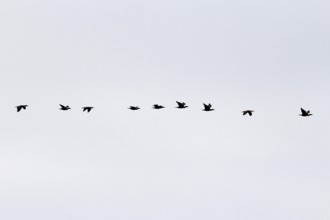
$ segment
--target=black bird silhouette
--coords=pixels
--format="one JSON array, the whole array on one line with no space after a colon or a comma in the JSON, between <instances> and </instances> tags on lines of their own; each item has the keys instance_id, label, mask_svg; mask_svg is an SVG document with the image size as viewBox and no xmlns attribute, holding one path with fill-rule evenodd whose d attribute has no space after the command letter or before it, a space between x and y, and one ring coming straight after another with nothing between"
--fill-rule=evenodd
<instances>
[{"instance_id":1,"label":"black bird silhouette","mask_svg":"<svg viewBox=\"0 0 330 220\"><path fill-rule=\"evenodd\" d=\"M95 107L82 107L84 113L86 110L88 113Z\"/></svg>"},{"instance_id":2,"label":"black bird silhouette","mask_svg":"<svg viewBox=\"0 0 330 220\"><path fill-rule=\"evenodd\" d=\"M17 110L17 112L20 112L23 108L25 111L28 105L18 105L20 106L16 106Z\"/></svg>"},{"instance_id":3,"label":"black bird silhouette","mask_svg":"<svg viewBox=\"0 0 330 220\"><path fill-rule=\"evenodd\" d=\"M165 108L165 107L161 105L156 104L152 106L154 107L152 108L156 109L160 109Z\"/></svg>"},{"instance_id":4,"label":"black bird silhouette","mask_svg":"<svg viewBox=\"0 0 330 220\"><path fill-rule=\"evenodd\" d=\"M61 108L59 109L65 111L71 109L68 105L66 106L60 104L60 106Z\"/></svg>"},{"instance_id":5,"label":"black bird silhouette","mask_svg":"<svg viewBox=\"0 0 330 220\"><path fill-rule=\"evenodd\" d=\"M312 114L311 115L309 110L307 111L302 108L301 107L301 111L302 115L301 113L300 116L307 117L307 116L311 116Z\"/></svg>"},{"instance_id":6,"label":"black bird silhouette","mask_svg":"<svg viewBox=\"0 0 330 220\"><path fill-rule=\"evenodd\" d=\"M132 110L138 110L141 109L137 106L130 106L129 109Z\"/></svg>"},{"instance_id":7,"label":"black bird silhouette","mask_svg":"<svg viewBox=\"0 0 330 220\"><path fill-rule=\"evenodd\" d=\"M176 108L183 109L183 108L187 108L189 106L186 106L186 103L182 102L180 102L176 101L178 105Z\"/></svg>"},{"instance_id":8,"label":"black bird silhouette","mask_svg":"<svg viewBox=\"0 0 330 220\"><path fill-rule=\"evenodd\" d=\"M204 107L203 111L211 111L215 110L211 108L213 106L209 103L207 106L205 103L203 103Z\"/></svg>"},{"instance_id":9,"label":"black bird silhouette","mask_svg":"<svg viewBox=\"0 0 330 220\"><path fill-rule=\"evenodd\" d=\"M249 114L249 116L253 116L252 115L254 111L252 110L244 110L246 111L242 111L243 115Z\"/></svg>"}]
</instances>

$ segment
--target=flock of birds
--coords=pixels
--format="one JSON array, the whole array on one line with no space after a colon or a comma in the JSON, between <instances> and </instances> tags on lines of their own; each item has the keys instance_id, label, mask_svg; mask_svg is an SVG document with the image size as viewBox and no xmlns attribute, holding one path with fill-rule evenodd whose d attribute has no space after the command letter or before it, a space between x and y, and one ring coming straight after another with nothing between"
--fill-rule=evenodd
<instances>
[{"instance_id":1,"label":"flock of birds","mask_svg":"<svg viewBox=\"0 0 330 220\"><path fill-rule=\"evenodd\" d=\"M307 111L302 108L301 107L301 112L300 116L306 117L312 115L309 110ZM213 109L211 104L210 103L208 104L203 103L204 107L203 111L212 111L216 109ZM185 102L180 102L176 101L177 105L179 105L175 108L183 109L188 107ZM27 109L28 105L18 105L20 106L16 106L17 112L20 112L22 109L25 110ZM60 110L65 111L72 109L69 107L71 106L65 105L67 106L60 104ZM252 110L245 110L241 112L243 113L241 114L246 115L252 116L252 115L254 111ZM83 111L88 113L95 107L87 106L86 107L82 107ZM153 104L153 109L161 109L165 108L165 107L161 105L155 104L154 106ZM131 106L127 109L134 110L138 110L141 108L138 106Z\"/></svg>"}]
</instances>

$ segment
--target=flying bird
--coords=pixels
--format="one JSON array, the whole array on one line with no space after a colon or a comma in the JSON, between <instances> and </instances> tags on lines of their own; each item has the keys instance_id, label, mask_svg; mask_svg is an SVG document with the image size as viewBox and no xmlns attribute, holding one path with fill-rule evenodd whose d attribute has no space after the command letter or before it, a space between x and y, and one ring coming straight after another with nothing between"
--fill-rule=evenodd
<instances>
[{"instance_id":1,"label":"flying bird","mask_svg":"<svg viewBox=\"0 0 330 220\"><path fill-rule=\"evenodd\" d=\"M242 111L243 115L249 114L247 115L251 116L252 116L252 115L254 111L252 110L244 110L246 111Z\"/></svg>"},{"instance_id":2,"label":"flying bird","mask_svg":"<svg viewBox=\"0 0 330 220\"><path fill-rule=\"evenodd\" d=\"M152 106L154 107L152 108L156 109L160 109L165 108L165 107L161 105L156 104Z\"/></svg>"},{"instance_id":3,"label":"flying bird","mask_svg":"<svg viewBox=\"0 0 330 220\"><path fill-rule=\"evenodd\" d=\"M204 103L203 102L204 107L203 111L212 111L215 109L212 109L212 105L210 103L207 105Z\"/></svg>"},{"instance_id":4,"label":"flying bird","mask_svg":"<svg viewBox=\"0 0 330 220\"><path fill-rule=\"evenodd\" d=\"M60 104L60 106L61 108L59 109L65 111L71 109L68 105L66 106Z\"/></svg>"},{"instance_id":5,"label":"flying bird","mask_svg":"<svg viewBox=\"0 0 330 220\"><path fill-rule=\"evenodd\" d=\"M95 107L82 107L84 113L86 110L88 113Z\"/></svg>"},{"instance_id":6,"label":"flying bird","mask_svg":"<svg viewBox=\"0 0 330 220\"><path fill-rule=\"evenodd\" d=\"M301 107L301 111L302 115L301 113L300 116L307 117L307 116L311 116L312 114L311 115L309 110L307 111L302 108Z\"/></svg>"},{"instance_id":7,"label":"flying bird","mask_svg":"<svg viewBox=\"0 0 330 220\"><path fill-rule=\"evenodd\" d=\"M130 106L129 109L132 110L138 110L141 109L137 106Z\"/></svg>"},{"instance_id":8,"label":"flying bird","mask_svg":"<svg viewBox=\"0 0 330 220\"><path fill-rule=\"evenodd\" d=\"M20 106L16 106L17 112L20 112L23 108L25 111L28 105L18 105Z\"/></svg>"},{"instance_id":9,"label":"flying bird","mask_svg":"<svg viewBox=\"0 0 330 220\"><path fill-rule=\"evenodd\" d=\"M180 102L176 101L178 105L176 108L183 109L183 108L187 108L189 106L186 106L186 103L182 102Z\"/></svg>"}]
</instances>

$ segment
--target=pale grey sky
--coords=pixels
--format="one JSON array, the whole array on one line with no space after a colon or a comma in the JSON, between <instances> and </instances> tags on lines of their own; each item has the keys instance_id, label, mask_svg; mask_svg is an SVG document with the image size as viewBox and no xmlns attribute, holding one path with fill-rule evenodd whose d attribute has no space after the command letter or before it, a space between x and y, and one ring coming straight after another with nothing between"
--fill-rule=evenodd
<instances>
[{"instance_id":1,"label":"pale grey sky","mask_svg":"<svg viewBox=\"0 0 330 220\"><path fill-rule=\"evenodd\" d=\"M1 97L0 150L0 219L13 220L110 220L219 220L328 220L330 216L330 161L329 115L330 74L330 1L287 0L265 1L257 0L205 1L171 0L165 1L149 0L95 1L77 0L2 0L0 4L0 90ZM308 118L298 117L300 106L310 110L314 115ZM216 112L201 112L203 102L212 102ZM184 110L174 109L176 100L185 101L190 107ZM255 117L243 117L240 112L245 109L255 109ZM14 105L29 104L27 111L16 113ZM82 113L81 107L87 105L96 106L90 114ZM60 103L71 106L72 110L64 112L58 110ZM158 111L150 109L154 103L165 105L165 109ZM134 112L127 110L128 105L138 105L143 109Z\"/></svg>"}]
</instances>

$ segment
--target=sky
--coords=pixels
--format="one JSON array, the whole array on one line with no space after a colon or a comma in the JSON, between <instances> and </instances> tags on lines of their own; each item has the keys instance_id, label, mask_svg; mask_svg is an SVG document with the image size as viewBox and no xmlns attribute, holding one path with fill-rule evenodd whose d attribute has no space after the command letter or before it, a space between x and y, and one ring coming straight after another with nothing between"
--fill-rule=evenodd
<instances>
[{"instance_id":1,"label":"sky","mask_svg":"<svg viewBox=\"0 0 330 220\"><path fill-rule=\"evenodd\" d=\"M247 0L169 0L165 1L153 0L93 0L2 0L0 4L0 87L1 100L0 117L0 218L8 220L106 220L110 219L123 220L266 220L328 220L330 216L330 159L329 115L330 74L330 2L325 0ZM301 107L312 111L313 117L299 117ZM203 103L212 103L216 111L202 112ZM185 101L189 107L183 110L175 108L175 101ZM254 117L241 116L241 110L255 109ZM15 106L28 103L28 110L17 113ZM95 106L91 113L83 113L81 106ZM70 105L71 111L59 111L59 104ZM141 110L132 112L126 108L131 105L139 105ZM156 103L167 107L157 111L150 108Z\"/></svg>"}]
</instances>

